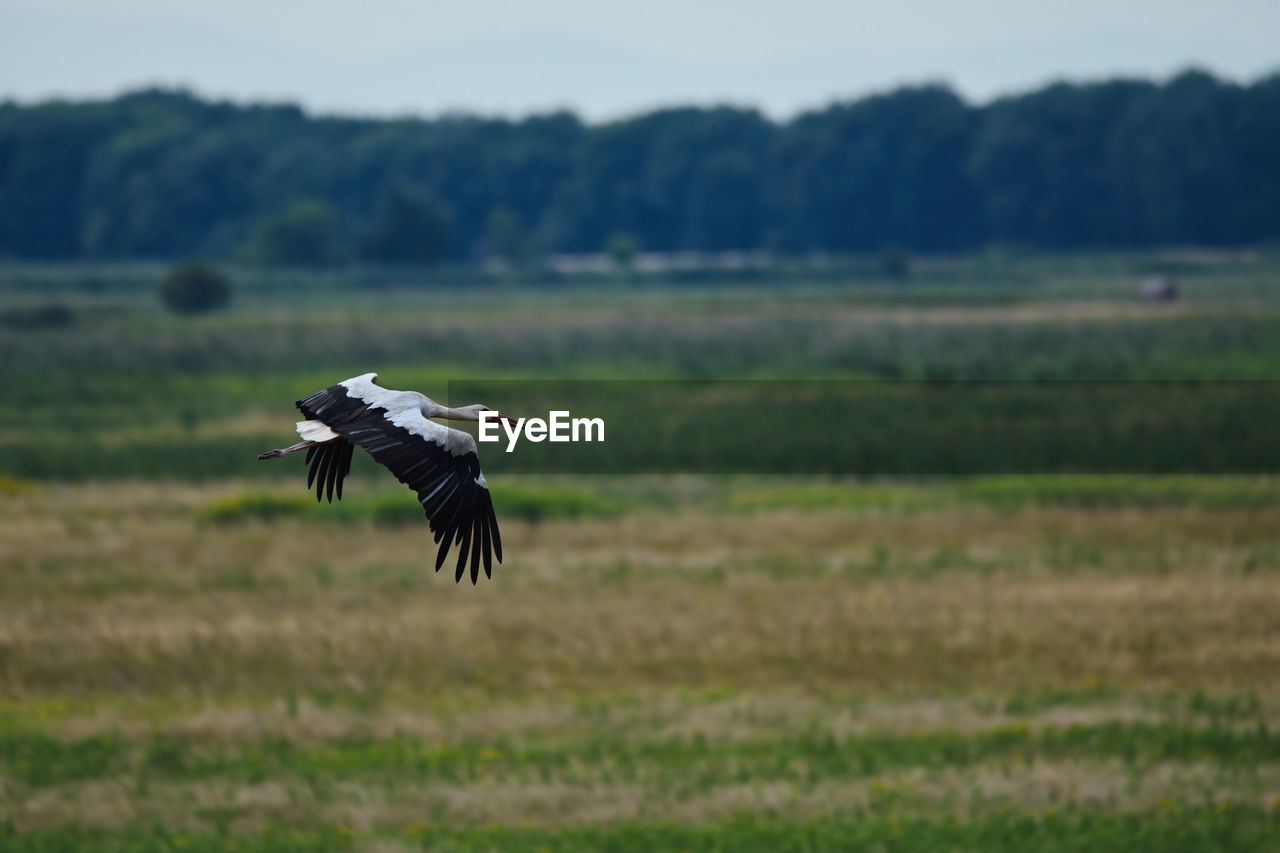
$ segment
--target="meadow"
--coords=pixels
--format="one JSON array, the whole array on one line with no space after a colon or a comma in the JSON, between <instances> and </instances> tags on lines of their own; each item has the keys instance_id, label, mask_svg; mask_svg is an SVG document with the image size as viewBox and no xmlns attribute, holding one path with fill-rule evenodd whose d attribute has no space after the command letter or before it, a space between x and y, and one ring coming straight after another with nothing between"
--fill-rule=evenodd
<instances>
[{"instance_id":1,"label":"meadow","mask_svg":"<svg viewBox=\"0 0 1280 853\"><path fill-rule=\"evenodd\" d=\"M431 542L412 497L372 464L357 464L342 504L318 506L305 490L301 463L257 464L254 454L289 440L296 397L343 377L375 369L389 385L438 393L454 378L683 379L1280 379L1280 266L1265 256L1164 257L980 258L922 263L910 283L858 279L710 284L602 281L555 285L415 283L371 288L341 277L241 275L237 303L225 314L175 319L154 304L154 268L0 267L0 368L6 388L0 452L0 848L16 850L633 850L676 849L1271 850L1280 834L1280 478L1270 471L1213 475L1065 474L885 477L521 474L491 477L508 560L476 588L430 572ZM1176 268L1183 297L1172 304L1142 304L1135 283L1153 264Z\"/></svg>"}]
</instances>

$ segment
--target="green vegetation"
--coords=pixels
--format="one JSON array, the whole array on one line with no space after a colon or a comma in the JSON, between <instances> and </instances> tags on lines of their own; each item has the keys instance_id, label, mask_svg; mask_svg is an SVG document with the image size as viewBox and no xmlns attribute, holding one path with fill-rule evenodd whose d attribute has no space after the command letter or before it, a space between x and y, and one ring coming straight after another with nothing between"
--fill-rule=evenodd
<instances>
[{"instance_id":1,"label":"green vegetation","mask_svg":"<svg viewBox=\"0 0 1280 853\"><path fill-rule=\"evenodd\" d=\"M441 744L414 737L351 738L310 745L282 737L229 744L204 744L166 734L135 743L109 734L74 740L29 733L0 738L0 760L17 781L32 788L135 774L147 783L169 780L222 778L244 783L285 776L325 776L351 781L393 774L410 776L420 783L440 782L465 784L505 778L553 778L570 785L643 783L691 796L754 777L811 788L907 768L962 768L985 762L1027 764L1031 761L1124 759L1136 774L1160 763L1205 761L1231 764L1237 768L1265 766L1280 759L1280 735L1269 732L1265 724L1243 731L1225 728L1111 723L1033 730L1022 724L997 727L971 734L940 732L834 736L830 731L813 730L782 737L726 741L704 735L643 741L611 732L548 746L538 737L475 739Z\"/></svg>"},{"instance_id":2,"label":"green vegetation","mask_svg":"<svg viewBox=\"0 0 1280 853\"><path fill-rule=\"evenodd\" d=\"M1193 851L1268 850L1280 826L1272 812L1239 805L1174 808L1154 816L1121 813L1113 815L1051 811L1044 815L996 814L968 821L922 817L892 818L870 815L798 823L761 816L696 827L628 823L613 827L557 829L497 826L460 830L422 822L385 834L379 840L398 849L530 851L607 851L644 853L655 850L711 851L757 849L791 853L818 850L847 850L868 847L883 851L960 850L985 851L1070 850L1124 853L1140 849L1187 853ZM200 853L302 851L344 850L353 847L353 831L346 825L310 831L268 826L251 835L205 834L165 830L126 833L37 833L5 839L16 853L47 853L83 844L108 853L140 853L181 849Z\"/></svg>"},{"instance_id":3,"label":"green vegetation","mask_svg":"<svg viewBox=\"0 0 1280 853\"><path fill-rule=\"evenodd\" d=\"M1264 508L1280 505L1280 481L1272 477L1017 475L907 482L888 480L820 483L779 480L765 485L738 487L729 493L729 506L746 510L787 508L920 512L977 505L1006 510L1020 510L1032 507L1120 508L1125 507L1178 507L1200 509Z\"/></svg>"},{"instance_id":4,"label":"green vegetation","mask_svg":"<svg viewBox=\"0 0 1280 853\"><path fill-rule=\"evenodd\" d=\"M270 521L286 517L298 517L310 510L311 502L307 498L297 495L280 495L256 492L251 492L218 499L203 510L203 516L208 520L218 522L231 522L251 519L255 520ZM349 517L351 513L343 513Z\"/></svg>"},{"instance_id":5,"label":"green vegetation","mask_svg":"<svg viewBox=\"0 0 1280 853\"><path fill-rule=\"evenodd\" d=\"M909 280L891 281L882 256L867 254L836 279L698 286L631 275L532 289L512 267L484 288L432 273L235 270L237 303L223 312L173 316L154 303L162 267L0 265L0 313L67 305L74 325L0 323L0 377L13 400L0 433L0 848L7 850L815 850L1269 850L1280 831L1280 583L1280 477L1247 464L1217 476L1052 472L954 477L505 473L501 445L481 448L503 532L505 562L477 588L432 571L435 549L414 496L361 454L340 503L316 503L299 458L256 463L255 453L291 440L299 395L372 368L391 386L466 396L524 415L542 415L547 401L503 380L613 379L635 395L624 422L665 430L644 408L692 388L686 411L707 415L694 446L733 447L753 398L732 386L628 381L720 378L858 380L857 406L827 411L828 423L786 433L814 446L855 421L876 441L835 449L888 462L920 459L913 425L928 411L941 448L963 431L1018 452L1017 415L1028 408L1087 443L1106 400L1128 406L1153 379L1280 379L1280 280L1268 255L911 257ZM1276 420L1263 395L1240 408L1239 383L1221 383L1221 394L1164 396L1183 418L1230 425L1234 438L1191 447L1163 428L1130 447L1176 463L1215 451L1219 471ZM1057 379L1055 398L1003 397L1000 384L976 406L947 402L962 380ZM1180 301L1148 306L1134 296L1141 276L1154 267L1177 268ZM789 382L778 401L803 408L815 384ZM1077 393L1087 379L1125 379L1100 396ZM721 187L734 187L732 159L715 166ZM700 234L732 225L704 210ZM554 386L575 409L571 382Z\"/></svg>"},{"instance_id":6,"label":"green vegetation","mask_svg":"<svg viewBox=\"0 0 1280 853\"><path fill-rule=\"evenodd\" d=\"M798 378L930 380L1280 379L1280 324L1274 262L1262 255L1246 261L1229 256L1191 263L1180 304L1149 306L1135 300L1136 271L1157 261L1136 257L1063 260L1057 273L1036 259L937 261L907 285L885 290L874 284L796 285L781 295L755 286L620 288L603 293L592 286L544 290L399 287L379 292L375 302L352 280L237 272L237 307L210 315L170 317L157 311L150 293L160 274L152 268L67 269L0 266L0 302L15 309L32 304L32 293L57 294L76 314L73 328L0 327L0 361L9 393L27 403L7 412L0 470L27 478L194 477L295 477L289 463L244 466L245 460L289 437L290 402L341 377L376 368L388 383L443 397L454 379ZM1268 446L1279 398L1260 385L1222 385L1225 401L1243 440L1189 447L1178 431L1130 424L1140 460L1112 435L1106 446L1120 469L1162 471L1254 469L1245 451ZM929 459L909 422L918 405L898 406L891 388L878 398L867 382L868 406L849 414L861 435L873 415L897 426L880 430L874 454L849 442L832 449L835 471L974 474L991 466L952 455L945 469ZM932 415L958 419L957 441L988 434L1004 436L987 453L1006 454L1021 448L1004 415L1021 409L1015 394L986 411L974 405L934 408ZM1219 400L1190 392L1167 412L1176 418L1213 426ZM1019 278L1016 288L970 283L983 274ZM732 405L687 408L731 421L739 416ZM1079 405L1062 428L1109 410ZM1113 405L1142 400L1117 388ZM514 464L499 452L489 462L498 469ZM1236 458L1234 466L1203 455L1220 452ZM1040 447L1041 464L1064 459ZM90 277L104 286L100 293L83 291ZM644 418L623 421L622 428L642 429ZM517 402L479 397L493 407Z\"/></svg>"},{"instance_id":7,"label":"green vegetation","mask_svg":"<svg viewBox=\"0 0 1280 853\"><path fill-rule=\"evenodd\" d=\"M412 494L402 489L356 496L349 495L334 505L323 505L307 496L262 492L248 492L220 498L203 509L202 516L209 521L228 522L251 520L271 521L283 518L305 518L327 523L331 521L368 522L393 525L408 524L422 525L424 517ZM494 498L496 510L501 516L531 521L611 515L620 513L623 507L614 500L589 492L548 485L507 484Z\"/></svg>"}]
</instances>

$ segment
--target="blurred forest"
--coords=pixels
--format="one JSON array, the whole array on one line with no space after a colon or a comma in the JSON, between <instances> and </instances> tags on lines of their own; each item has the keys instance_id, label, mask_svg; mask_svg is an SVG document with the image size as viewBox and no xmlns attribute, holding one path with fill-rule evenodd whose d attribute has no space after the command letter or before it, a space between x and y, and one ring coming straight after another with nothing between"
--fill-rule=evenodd
<instances>
[{"instance_id":1,"label":"blurred forest","mask_svg":"<svg viewBox=\"0 0 1280 853\"><path fill-rule=\"evenodd\" d=\"M773 122L755 110L726 107L665 109L601 125L587 125L567 111L512 120L469 116L384 120L309 116L294 105L246 106L205 100L181 91L145 90L102 102L0 103L0 259L168 258L201 255L293 267L325 267L361 260L405 265L496 256L520 260L545 252L599 252L620 244L658 252L768 249L780 253L881 251L956 252L995 244L1045 249L1254 244L1280 239L1280 73L1243 86L1190 70L1164 83L1122 80L1085 85L1060 84L978 106L942 86L904 88Z\"/></svg>"}]
</instances>

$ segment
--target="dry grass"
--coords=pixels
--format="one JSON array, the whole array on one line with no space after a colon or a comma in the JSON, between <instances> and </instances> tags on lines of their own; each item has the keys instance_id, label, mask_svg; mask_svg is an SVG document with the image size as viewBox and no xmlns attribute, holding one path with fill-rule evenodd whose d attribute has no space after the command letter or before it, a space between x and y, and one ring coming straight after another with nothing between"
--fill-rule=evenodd
<instances>
[{"instance_id":1,"label":"dry grass","mask_svg":"<svg viewBox=\"0 0 1280 853\"><path fill-rule=\"evenodd\" d=\"M225 527L198 522L194 509L220 490L114 485L54 488L34 497L9 496L0 526L0 614L1 686L8 695L233 691L260 693L287 684L301 688L434 694L461 690L518 699L550 693L719 686L886 695L957 690L998 693L1091 681L1141 687L1252 689L1270 686L1280 668L1280 642L1272 629L1280 600L1270 539L1280 520L1275 509L1222 512L1041 510L1000 514L980 510L888 517L784 510L748 515L636 513L618 518L504 526L509 562L479 590L430 573L426 530L287 523Z\"/></svg>"},{"instance_id":2,"label":"dry grass","mask_svg":"<svg viewBox=\"0 0 1280 853\"><path fill-rule=\"evenodd\" d=\"M24 831L76 824L109 829L158 824L196 832L218 818L235 833L252 833L265 823L305 827L323 815L325 820L363 832L396 831L424 820L452 826L506 824L553 827L641 820L704 822L751 813L767 813L777 818L802 819L857 814L913 816L950 814L964 818L1010 810L1089 809L1136 811L1205 800L1276 808L1280 774L1275 767L1257 773L1228 771L1210 764L1158 764L1137 772L1120 761L1037 761L1029 763L993 763L940 772L915 768L814 786L785 781L727 785L688 795L645 783L621 783L611 778L531 781L495 773L487 780L466 783L382 785L331 779L318 786L298 777L251 783L229 780L149 783L144 790L115 782L91 781L17 793L8 806L17 828Z\"/></svg>"},{"instance_id":3,"label":"dry grass","mask_svg":"<svg viewBox=\"0 0 1280 853\"><path fill-rule=\"evenodd\" d=\"M116 736L139 741L158 736L179 738L200 743L229 743L284 738L301 743L409 737L432 743L460 743L507 738L533 739L545 746L601 735L621 743L700 739L712 743L747 743L800 731L830 736L837 745L856 737L944 732L973 735L1015 727L1039 729L1169 723L1193 730L1211 726L1248 732L1260 723L1280 729L1280 693L1258 697L1246 712L1223 721L1172 700L1170 694L1084 690L1077 695L1056 697L1059 704L1023 709L1009 703L958 697L908 697L867 701L846 696L827 698L786 691L754 691L722 697L681 691L622 694L593 702L559 698L458 708L416 704L386 704L359 709L301 698L291 701L281 698L262 703L236 703L233 697L209 698L187 705L165 706L160 714L139 714L140 706L122 707L108 703L64 707L58 715L44 720L44 729L71 741L96 736Z\"/></svg>"}]
</instances>

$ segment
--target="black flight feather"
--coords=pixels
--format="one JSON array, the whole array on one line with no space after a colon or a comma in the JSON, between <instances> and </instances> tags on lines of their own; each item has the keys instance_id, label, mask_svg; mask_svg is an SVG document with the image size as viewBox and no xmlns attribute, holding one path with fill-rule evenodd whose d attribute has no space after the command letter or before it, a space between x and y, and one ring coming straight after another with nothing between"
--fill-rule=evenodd
<instances>
[{"instance_id":1,"label":"black flight feather","mask_svg":"<svg viewBox=\"0 0 1280 853\"><path fill-rule=\"evenodd\" d=\"M322 491L331 459L331 448L326 446L319 456L318 466L318 473L316 485L316 497L318 503L321 499Z\"/></svg>"},{"instance_id":2,"label":"black flight feather","mask_svg":"<svg viewBox=\"0 0 1280 853\"><path fill-rule=\"evenodd\" d=\"M466 561L468 556L472 531L472 526L469 518L464 518L462 526L462 543L459 550L455 574L455 582L460 582L464 574Z\"/></svg>"},{"instance_id":3,"label":"black flight feather","mask_svg":"<svg viewBox=\"0 0 1280 853\"><path fill-rule=\"evenodd\" d=\"M478 582L478 578L482 546L481 524L488 521L482 521L480 513L473 513L472 517L473 531L473 546L471 554L471 560L470 573L473 586Z\"/></svg>"},{"instance_id":4,"label":"black flight feather","mask_svg":"<svg viewBox=\"0 0 1280 853\"><path fill-rule=\"evenodd\" d=\"M476 517L481 524L482 538L482 550L485 574L487 578L491 578L491 570L492 558L491 547L490 526L489 517L478 513Z\"/></svg>"}]
</instances>

